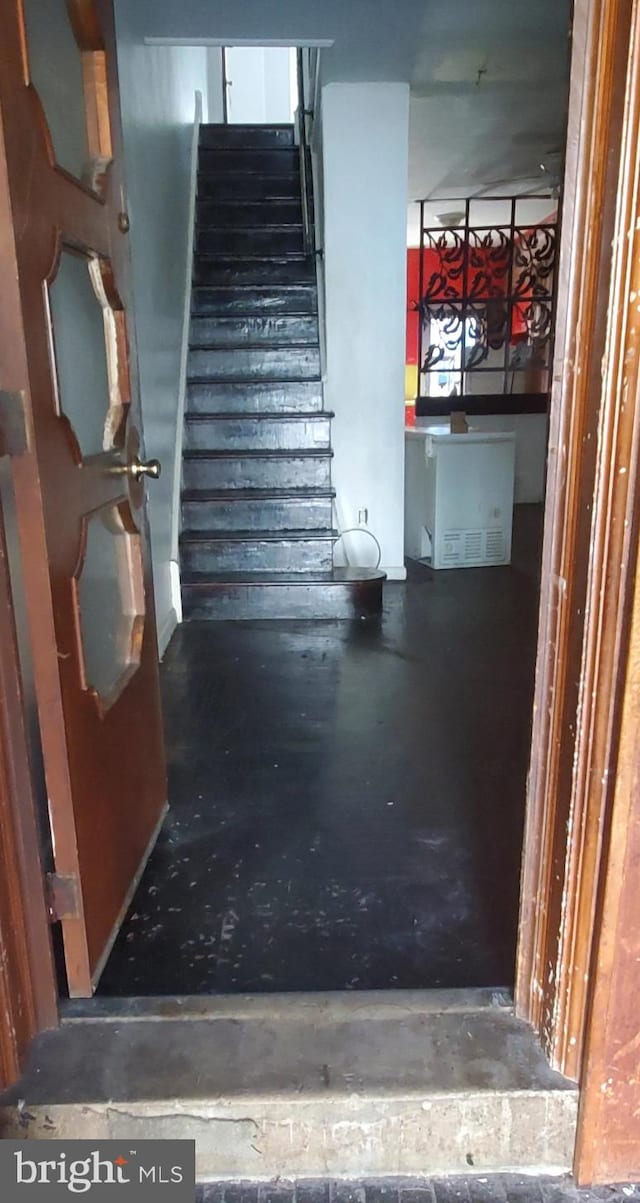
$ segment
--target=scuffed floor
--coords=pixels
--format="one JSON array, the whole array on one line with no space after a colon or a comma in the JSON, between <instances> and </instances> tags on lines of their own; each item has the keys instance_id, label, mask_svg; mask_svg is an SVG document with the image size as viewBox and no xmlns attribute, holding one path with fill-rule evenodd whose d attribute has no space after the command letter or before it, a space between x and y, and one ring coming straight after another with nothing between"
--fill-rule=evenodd
<instances>
[{"instance_id":1,"label":"scuffed floor","mask_svg":"<svg viewBox=\"0 0 640 1203\"><path fill-rule=\"evenodd\" d=\"M170 780L171 810L106 969L98 992L113 995L483 986L509 986L512 981L535 647L540 517L538 507L518 507L513 567L437 573L413 564L407 584L387 584L382 621L354 623L192 623L175 634L162 669Z\"/></svg>"}]
</instances>

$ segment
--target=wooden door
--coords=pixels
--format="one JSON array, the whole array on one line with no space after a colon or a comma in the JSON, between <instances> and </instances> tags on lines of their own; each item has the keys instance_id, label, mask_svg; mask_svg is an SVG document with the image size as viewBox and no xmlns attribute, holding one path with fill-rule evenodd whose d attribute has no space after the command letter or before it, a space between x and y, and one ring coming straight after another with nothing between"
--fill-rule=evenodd
<instances>
[{"instance_id":1,"label":"wooden door","mask_svg":"<svg viewBox=\"0 0 640 1203\"><path fill-rule=\"evenodd\" d=\"M0 46L0 98L13 236L0 244L0 267L6 276L9 249L17 265L22 338L7 346L7 365L14 397L23 399L29 452L15 459L13 472L55 862L54 898L62 925L69 992L73 997L91 994L160 824L167 803L150 559L145 508L145 478L135 366L135 340L129 312L129 260L112 9L111 0L2 0L3 28Z\"/></svg>"}]
</instances>

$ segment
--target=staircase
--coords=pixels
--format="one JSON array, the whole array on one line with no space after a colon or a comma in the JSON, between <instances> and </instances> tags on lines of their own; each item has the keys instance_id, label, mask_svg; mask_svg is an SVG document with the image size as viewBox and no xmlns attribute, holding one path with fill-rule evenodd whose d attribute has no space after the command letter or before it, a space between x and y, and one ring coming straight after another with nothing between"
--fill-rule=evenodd
<instances>
[{"instance_id":1,"label":"staircase","mask_svg":"<svg viewBox=\"0 0 640 1203\"><path fill-rule=\"evenodd\" d=\"M345 618L369 615L381 610L383 572L333 568L331 414L324 410L321 378L315 258L304 254L299 159L292 126L203 125L201 131L181 503L182 521L180 556L184 619L311 618Z\"/></svg>"}]
</instances>

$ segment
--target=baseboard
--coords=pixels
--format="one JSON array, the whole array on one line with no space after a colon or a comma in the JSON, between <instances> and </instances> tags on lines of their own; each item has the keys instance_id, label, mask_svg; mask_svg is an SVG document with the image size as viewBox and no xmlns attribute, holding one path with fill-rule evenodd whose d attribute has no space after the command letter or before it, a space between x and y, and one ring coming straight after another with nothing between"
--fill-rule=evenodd
<instances>
[{"instance_id":1,"label":"baseboard","mask_svg":"<svg viewBox=\"0 0 640 1203\"><path fill-rule=\"evenodd\" d=\"M157 637L159 658L162 659L165 653L171 638L178 624L178 618L173 607L171 607L161 625L158 626Z\"/></svg>"},{"instance_id":2,"label":"baseboard","mask_svg":"<svg viewBox=\"0 0 640 1203\"><path fill-rule=\"evenodd\" d=\"M405 581L407 578L407 570L405 565L399 566L390 566L382 565L381 569L386 575L388 581Z\"/></svg>"},{"instance_id":3,"label":"baseboard","mask_svg":"<svg viewBox=\"0 0 640 1203\"><path fill-rule=\"evenodd\" d=\"M176 616L176 620L179 625L183 621L180 570L178 561L173 560L169 562L171 602Z\"/></svg>"}]
</instances>

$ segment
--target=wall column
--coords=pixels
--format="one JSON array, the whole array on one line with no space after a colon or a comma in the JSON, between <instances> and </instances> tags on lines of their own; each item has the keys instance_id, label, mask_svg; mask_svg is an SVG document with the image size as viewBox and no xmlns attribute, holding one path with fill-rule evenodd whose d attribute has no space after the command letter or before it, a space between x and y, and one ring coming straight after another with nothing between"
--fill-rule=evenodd
<instances>
[{"instance_id":1,"label":"wall column","mask_svg":"<svg viewBox=\"0 0 640 1203\"><path fill-rule=\"evenodd\" d=\"M333 427L334 467L338 523L341 530L357 525L359 510L368 510L368 527L382 544L382 566L391 578L404 579L404 388L409 85L401 83L329 83L322 90L322 119L324 154L324 230L326 318L326 404L336 415ZM349 564L373 567L378 552L372 539L357 532L337 545L336 563L343 547Z\"/></svg>"}]
</instances>

